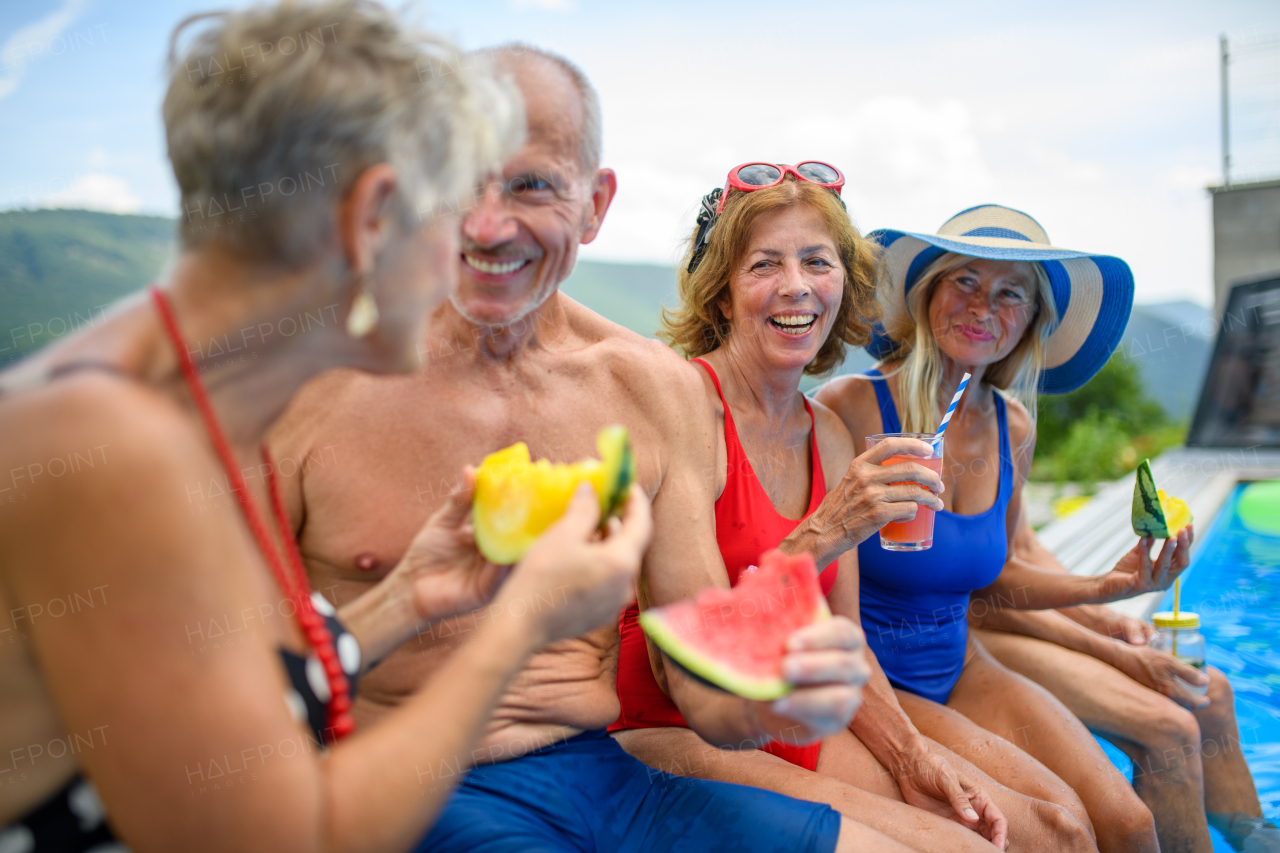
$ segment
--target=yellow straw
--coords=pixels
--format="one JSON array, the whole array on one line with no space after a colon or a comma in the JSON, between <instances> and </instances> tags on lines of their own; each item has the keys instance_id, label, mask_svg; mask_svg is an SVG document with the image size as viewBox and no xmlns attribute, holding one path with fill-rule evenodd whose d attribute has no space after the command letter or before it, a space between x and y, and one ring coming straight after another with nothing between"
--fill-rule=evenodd
<instances>
[{"instance_id":1,"label":"yellow straw","mask_svg":"<svg viewBox=\"0 0 1280 853\"><path fill-rule=\"evenodd\" d=\"M1173 616L1175 620L1178 618L1179 611L1180 589L1180 577L1175 578L1174 591ZM1173 630L1172 654L1175 658L1177 654L1177 638L1178 630L1175 626Z\"/></svg>"}]
</instances>

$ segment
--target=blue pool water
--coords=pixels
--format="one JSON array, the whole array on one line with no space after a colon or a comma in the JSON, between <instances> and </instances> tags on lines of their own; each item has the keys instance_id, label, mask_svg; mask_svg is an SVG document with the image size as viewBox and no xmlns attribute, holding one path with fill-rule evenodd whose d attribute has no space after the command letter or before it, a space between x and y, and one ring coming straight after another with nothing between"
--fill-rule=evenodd
<instances>
[{"instance_id":1,"label":"blue pool water","mask_svg":"<svg viewBox=\"0 0 1280 853\"><path fill-rule=\"evenodd\" d=\"M1207 662L1225 672L1234 686L1242 746L1255 780L1265 817L1280 821L1280 591L1280 538L1247 531L1235 510L1244 487L1239 485L1207 530L1197 531L1203 542L1182 581L1181 608L1199 613L1208 647ZM1121 769L1131 773L1130 761L1117 750L1104 742L1108 754ZM1172 610L1172 590L1158 609ZM1215 849L1230 850L1215 834Z\"/></svg>"}]
</instances>

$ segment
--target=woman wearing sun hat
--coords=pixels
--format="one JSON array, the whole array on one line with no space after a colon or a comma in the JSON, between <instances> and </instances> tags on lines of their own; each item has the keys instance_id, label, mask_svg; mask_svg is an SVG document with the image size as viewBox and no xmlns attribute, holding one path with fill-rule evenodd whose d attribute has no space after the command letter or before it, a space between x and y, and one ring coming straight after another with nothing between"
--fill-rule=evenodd
<instances>
[{"instance_id":1,"label":"woman wearing sun hat","mask_svg":"<svg viewBox=\"0 0 1280 853\"><path fill-rule=\"evenodd\" d=\"M1222 672L1211 666L1202 673L1147 645L1153 627L1101 605L1081 605L1060 611L978 607L969 614L980 646L1004 665L1046 688L1092 729L1116 745L1140 767L1160 766L1162 773L1135 773L1134 788L1151 810L1163 849L1211 850L1210 823L1240 850L1246 838L1280 849L1280 834L1265 822L1249 767L1239 749L1200 748L1200 744L1228 744L1240 741L1231 686ZM1062 256L1043 265L1068 301L1062 316L1075 325L1060 324L1049 336L1040 393L1066 393L1087 381L1111 353L1129 312L1127 272L1112 258ZM989 206L961 213L930 240L884 231L890 262L898 265L893 287L903 290L912 269L920 270L937 259L939 251L959 249L953 243L987 237L985 249L962 249L975 254L992 249L1045 251L1003 234L1009 232L1039 240L1043 234L1017 231L1034 223L1017 212ZM1017 562L1066 575L1066 571L1039 541L1024 516L1013 538ZM1188 693L1175 679L1207 687L1207 696ZM1061 288L1064 274L1070 281L1070 289Z\"/></svg>"},{"instance_id":2,"label":"woman wearing sun hat","mask_svg":"<svg viewBox=\"0 0 1280 853\"><path fill-rule=\"evenodd\" d=\"M933 548L917 552L887 551L875 536L859 545L861 615L868 642L917 727L943 744L972 740L972 722L1006 738L1068 782L1085 802L1101 851L1158 850L1151 814L1076 717L1043 689L1000 665L967 635L970 594L984 600L984 608L1044 609L1110 601L1169 586L1188 561L1191 530L1165 543L1153 565L1149 540L1140 541L1110 573L1090 579L1042 570L1016 559L1012 545L1035 441L1032 417L1037 393L1064 393L1085 384L1108 360L1127 324L1133 296L1133 274L1120 259L1053 247L1042 227L1026 213L988 204L956 214L935 235L884 230L872 234L884 248L885 277L879 296L883 322L868 350L885 360L862 376L836 378L816 395L842 418L860 452L866 435L902 432L934 433L965 372L972 377L947 429L943 468L945 510L936 513ZM991 775L1017 789L1019 770L995 750L977 750L967 756Z\"/></svg>"}]
</instances>

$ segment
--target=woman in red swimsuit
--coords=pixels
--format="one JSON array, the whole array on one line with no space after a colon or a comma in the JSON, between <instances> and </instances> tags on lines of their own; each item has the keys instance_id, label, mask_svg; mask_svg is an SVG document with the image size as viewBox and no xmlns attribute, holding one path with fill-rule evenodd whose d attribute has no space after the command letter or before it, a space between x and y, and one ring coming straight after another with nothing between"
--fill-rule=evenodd
<instances>
[{"instance_id":1,"label":"woman in red swimsuit","mask_svg":"<svg viewBox=\"0 0 1280 853\"><path fill-rule=\"evenodd\" d=\"M637 490L618 533L598 542L598 503L589 488L497 590L494 613L512 612L512 602L553 597L563 605L484 624L428 685L369 730L350 738L350 697L363 655L322 596L311 594L274 486L274 472L297 476L305 460L265 459L262 437L302 383L326 368L404 371L414 364L426 314L446 297L457 266L457 220L444 213L512 150L524 122L519 104L443 41L406 30L377 3L337 2L264 6L218 16L173 66L164 108L169 151L182 197L179 255L162 288L126 300L98 324L0 373L0 495L0 613L17 622L0 626L0 850L114 850L113 833L135 851L405 851L426 831L461 773L442 772L425 785L426 768L463 770L493 706L532 650L610 622L630 594L650 528L646 501ZM471 496L464 489L420 533L381 591L370 618L406 628L480 606L504 576L477 555L468 522ZM423 78L422 69L438 65L451 73ZM385 650L365 648L365 665Z\"/></svg>"},{"instance_id":2,"label":"woman in red swimsuit","mask_svg":"<svg viewBox=\"0 0 1280 853\"><path fill-rule=\"evenodd\" d=\"M730 583L765 550L779 546L815 554L832 612L858 620L857 543L889 520L912 517L915 500L942 505L933 494L922 500L918 487L889 485L914 481L939 491L940 483L923 466L904 464L883 469L880 460L894 454L919 452L916 443L904 439L855 459L852 440L837 415L799 393L802 375L824 373L842 361L846 345L867 342L873 318L877 251L856 232L837 192L843 181L836 169L822 163L803 163L793 168L751 163L732 170L726 187L707 196L680 282L682 305L664 318L668 340L694 359L719 425L715 469L719 497L715 505L716 535ZM904 713L878 667L849 729L815 744L768 743L761 750L718 751L690 731L666 691L667 664L645 641L632 606L621 619L622 646L617 683L622 712L613 730L624 748L660 769L754 785L833 805L852 818L922 850L991 850L988 839L1011 849L1093 850L1083 808L1073 792L1046 770L1038 799L1002 786L954 753L920 735Z\"/></svg>"}]
</instances>

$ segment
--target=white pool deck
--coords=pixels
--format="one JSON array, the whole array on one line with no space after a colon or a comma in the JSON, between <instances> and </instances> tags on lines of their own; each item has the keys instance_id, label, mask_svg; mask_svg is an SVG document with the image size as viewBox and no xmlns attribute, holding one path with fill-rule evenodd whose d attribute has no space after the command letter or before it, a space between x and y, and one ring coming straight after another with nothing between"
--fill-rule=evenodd
<instances>
[{"instance_id":1,"label":"white pool deck","mask_svg":"<svg viewBox=\"0 0 1280 853\"><path fill-rule=\"evenodd\" d=\"M1217 513L1239 482L1280 478L1280 449L1243 448L1223 449L1180 448L1165 453L1151 462L1153 477L1158 487L1187 501L1195 520L1197 540L1192 547L1193 558ZM1073 574L1092 576L1106 573L1137 540L1130 524L1134 475L1129 476L1101 488L1090 502L1069 517L1051 523L1038 531L1039 538ZM1111 604L1114 608L1135 618L1148 619L1167 593L1154 592Z\"/></svg>"}]
</instances>

